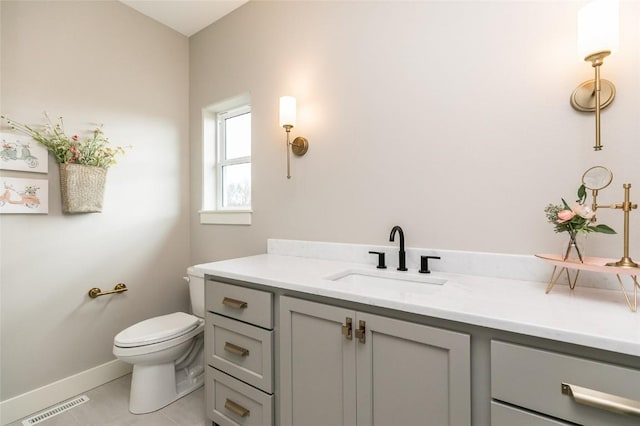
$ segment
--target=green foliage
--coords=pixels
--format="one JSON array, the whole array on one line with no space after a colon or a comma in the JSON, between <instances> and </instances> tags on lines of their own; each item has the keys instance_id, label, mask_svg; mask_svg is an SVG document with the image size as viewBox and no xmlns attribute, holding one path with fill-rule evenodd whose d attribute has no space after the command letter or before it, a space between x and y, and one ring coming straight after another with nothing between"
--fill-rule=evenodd
<instances>
[{"instance_id":1,"label":"green foliage","mask_svg":"<svg viewBox=\"0 0 640 426\"><path fill-rule=\"evenodd\" d=\"M42 145L53 154L58 163L72 163L107 168L115 164L117 155L122 155L125 151L123 147L111 147L110 143L103 133L101 126L94 129L83 142L77 134L70 137L65 134L62 116L55 123L50 120L49 116L45 113L47 124L38 128L16 122L4 116L1 116L12 129L31 137Z\"/></svg>"},{"instance_id":2,"label":"green foliage","mask_svg":"<svg viewBox=\"0 0 640 426\"><path fill-rule=\"evenodd\" d=\"M601 224L595 225L595 214L590 207L585 204L587 193L585 186L581 185L577 192L578 198L572 207L562 198L562 205L548 204L545 210L547 221L553 225L555 233L568 232L573 235L577 233L581 233L585 234L593 232L608 234L616 234L616 231L607 225Z\"/></svg>"}]
</instances>

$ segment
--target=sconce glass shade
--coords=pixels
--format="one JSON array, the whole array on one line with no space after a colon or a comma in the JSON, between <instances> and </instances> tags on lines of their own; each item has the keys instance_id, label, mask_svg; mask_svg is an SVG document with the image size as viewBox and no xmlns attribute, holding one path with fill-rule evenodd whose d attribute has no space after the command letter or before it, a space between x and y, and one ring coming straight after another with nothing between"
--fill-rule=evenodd
<instances>
[{"instance_id":1,"label":"sconce glass shade","mask_svg":"<svg viewBox=\"0 0 640 426\"><path fill-rule=\"evenodd\" d=\"M578 52L582 60L595 53L607 51L612 52L618 48L619 42L619 7L618 0L594 0L581 8L578 14Z\"/></svg>"},{"instance_id":2,"label":"sconce glass shade","mask_svg":"<svg viewBox=\"0 0 640 426\"><path fill-rule=\"evenodd\" d=\"M280 98L280 108L279 123L281 127L289 126L296 127L296 98L291 96L284 96Z\"/></svg>"}]
</instances>

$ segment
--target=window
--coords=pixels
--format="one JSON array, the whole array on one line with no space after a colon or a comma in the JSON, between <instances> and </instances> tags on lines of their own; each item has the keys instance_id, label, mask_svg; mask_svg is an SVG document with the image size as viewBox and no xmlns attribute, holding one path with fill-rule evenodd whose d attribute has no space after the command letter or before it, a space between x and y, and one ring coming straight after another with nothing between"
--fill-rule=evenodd
<instances>
[{"instance_id":1,"label":"window","mask_svg":"<svg viewBox=\"0 0 640 426\"><path fill-rule=\"evenodd\" d=\"M249 209L251 205L251 116L250 107L246 106L232 111L217 114L219 160L217 162L218 191L220 195L218 199L218 209Z\"/></svg>"},{"instance_id":2,"label":"window","mask_svg":"<svg viewBox=\"0 0 640 426\"><path fill-rule=\"evenodd\" d=\"M206 108L203 112L203 153L204 157L203 184L203 207L201 212L201 223L224 224L251 224L251 108L245 96Z\"/></svg>"}]
</instances>

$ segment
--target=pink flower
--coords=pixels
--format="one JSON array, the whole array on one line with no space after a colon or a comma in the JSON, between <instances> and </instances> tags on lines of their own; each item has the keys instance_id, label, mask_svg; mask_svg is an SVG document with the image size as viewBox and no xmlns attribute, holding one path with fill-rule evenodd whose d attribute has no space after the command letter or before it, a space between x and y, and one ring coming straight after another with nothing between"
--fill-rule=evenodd
<instances>
[{"instance_id":1,"label":"pink flower","mask_svg":"<svg viewBox=\"0 0 640 426\"><path fill-rule=\"evenodd\" d=\"M77 139L79 139L77 135L73 135L72 138L72 140L77 141L79 140Z\"/></svg>"},{"instance_id":2,"label":"pink flower","mask_svg":"<svg viewBox=\"0 0 640 426\"><path fill-rule=\"evenodd\" d=\"M562 210L557 213L558 218L558 223L563 223L568 221L572 219L575 215L574 211L568 210Z\"/></svg>"}]
</instances>

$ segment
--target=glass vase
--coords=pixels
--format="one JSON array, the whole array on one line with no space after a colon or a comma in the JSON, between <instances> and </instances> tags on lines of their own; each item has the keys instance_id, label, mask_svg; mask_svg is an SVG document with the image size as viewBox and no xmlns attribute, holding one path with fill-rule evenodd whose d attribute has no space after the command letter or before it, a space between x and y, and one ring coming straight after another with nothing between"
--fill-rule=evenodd
<instances>
[{"instance_id":1,"label":"glass vase","mask_svg":"<svg viewBox=\"0 0 640 426\"><path fill-rule=\"evenodd\" d=\"M584 263L585 254L584 247L584 239L576 233L569 232L569 242L565 245L563 253L563 261L569 262L580 263Z\"/></svg>"}]
</instances>

